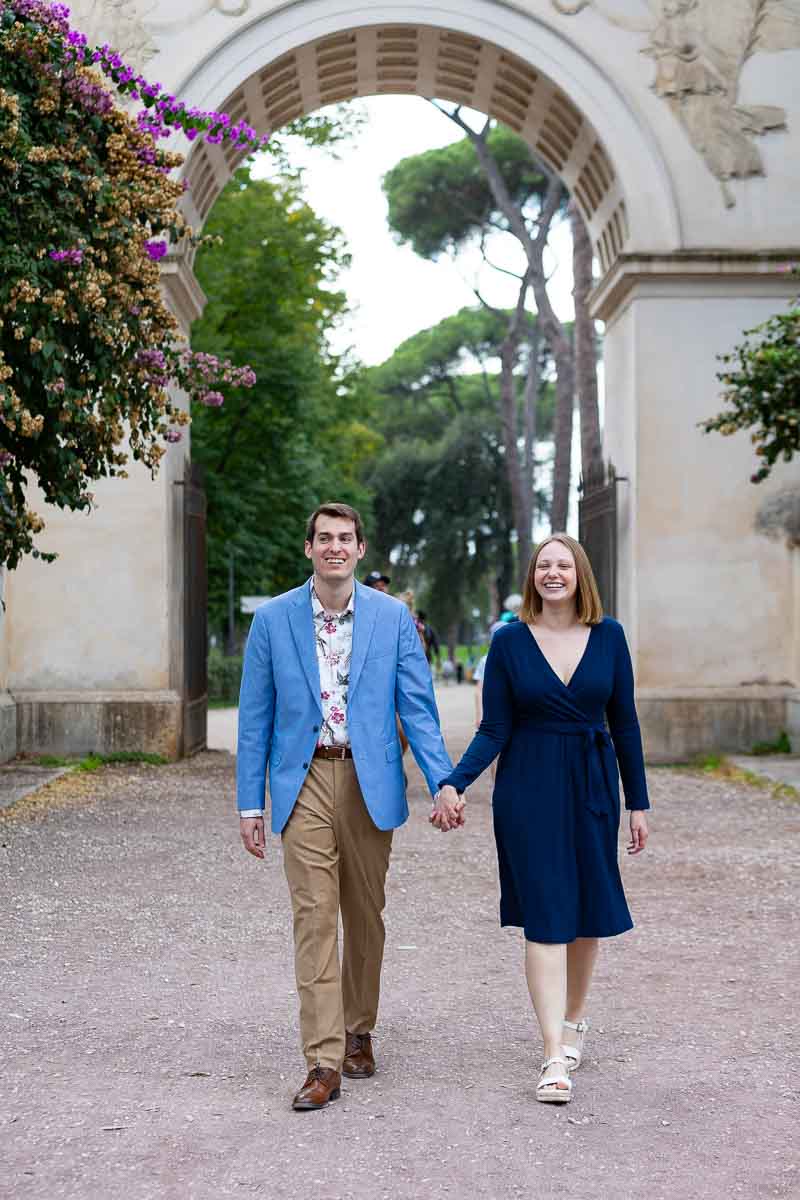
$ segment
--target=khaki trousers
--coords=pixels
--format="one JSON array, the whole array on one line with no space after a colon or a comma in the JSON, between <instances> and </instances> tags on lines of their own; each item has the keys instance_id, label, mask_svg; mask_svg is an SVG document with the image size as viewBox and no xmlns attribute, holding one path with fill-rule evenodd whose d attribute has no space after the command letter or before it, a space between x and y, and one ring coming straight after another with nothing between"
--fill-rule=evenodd
<instances>
[{"instance_id":1,"label":"khaki trousers","mask_svg":"<svg viewBox=\"0 0 800 1200\"><path fill-rule=\"evenodd\" d=\"M382 914L385 904L385 882L391 850L392 831L377 830L364 804L352 759L338 760L314 759L282 837L284 866L293 910L295 962L303 1051L309 1068L318 1065L340 1071L345 1049L345 1028L354 1033L372 1032L376 1022L385 934ZM340 908L343 928L342 969L339 963L338 928Z\"/></svg>"}]
</instances>

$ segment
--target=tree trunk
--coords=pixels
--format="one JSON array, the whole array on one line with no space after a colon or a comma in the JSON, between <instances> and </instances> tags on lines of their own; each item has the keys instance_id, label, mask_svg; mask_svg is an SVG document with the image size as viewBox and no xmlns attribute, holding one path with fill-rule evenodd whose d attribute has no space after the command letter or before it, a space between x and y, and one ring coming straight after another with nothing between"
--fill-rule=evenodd
<instances>
[{"instance_id":1,"label":"tree trunk","mask_svg":"<svg viewBox=\"0 0 800 1200\"><path fill-rule=\"evenodd\" d=\"M565 532L567 523L571 472L571 456L574 397L572 383L572 371L568 380L564 380L559 373L556 388L555 430L555 449L553 491L551 514L551 532Z\"/></svg>"},{"instance_id":2,"label":"tree trunk","mask_svg":"<svg viewBox=\"0 0 800 1200\"><path fill-rule=\"evenodd\" d=\"M524 487L530 499L530 519L528 527L531 532L531 541L536 496L535 485L537 410L541 384L540 363L539 359L541 339L538 322L534 322L529 339L529 360L524 392L523 409L524 436L523 469ZM532 551L532 545L525 559L520 552L521 565L520 580L523 585Z\"/></svg>"},{"instance_id":3,"label":"tree trunk","mask_svg":"<svg viewBox=\"0 0 800 1200\"><path fill-rule=\"evenodd\" d=\"M518 559L518 576L527 569L532 546L532 524L533 492L527 481L526 463L520 456L518 432L516 382L514 371L518 358L525 317L525 301L529 285L527 273L521 283L516 308L505 337L500 348L501 372L501 414L506 466L510 489L514 524L517 535Z\"/></svg>"},{"instance_id":4,"label":"tree trunk","mask_svg":"<svg viewBox=\"0 0 800 1200\"><path fill-rule=\"evenodd\" d=\"M594 323L590 315L588 300L592 284L592 247L588 232L574 200L568 205L573 241L573 259L575 320L574 329L576 388L580 415L581 463L584 486L591 486L593 482L602 480L603 470L599 412Z\"/></svg>"},{"instance_id":5,"label":"tree trunk","mask_svg":"<svg viewBox=\"0 0 800 1200\"><path fill-rule=\"evenodd\" d=\"M549 298L543 262L543 255L551 223L563 200L563 186L558 178L551 175L539 215L537 234L533 236L520 209L513 202L499 167L486 143L490 122L479 135L459 119L457 123L467 131L496 203L508 222L510 230L523 246L528 264L528 272L538 314L537 320L554 360L557 376L556 392L555 457L552 515L552 527L557 530L566 526L571 469L572 412L574 400L574 357L572 344L566 330L556 315Z\"/></svg>"}]
</instances>

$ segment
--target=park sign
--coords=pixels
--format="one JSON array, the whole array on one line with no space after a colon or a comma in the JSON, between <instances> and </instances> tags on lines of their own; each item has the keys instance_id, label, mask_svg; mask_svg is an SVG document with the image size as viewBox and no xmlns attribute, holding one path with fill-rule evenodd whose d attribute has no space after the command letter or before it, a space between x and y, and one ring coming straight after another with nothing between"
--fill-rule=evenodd
<instances>
[{"instance_id":1,"label":"park sign","mask_svg":"<svg viewBox=\"0 0 800 1200\"><path fill-rule=\"evenodd\" d=\"M240 596L240 613L247 615L253 615L258 607L271 598L268 596Z\"/></svg>"}]
</instances>

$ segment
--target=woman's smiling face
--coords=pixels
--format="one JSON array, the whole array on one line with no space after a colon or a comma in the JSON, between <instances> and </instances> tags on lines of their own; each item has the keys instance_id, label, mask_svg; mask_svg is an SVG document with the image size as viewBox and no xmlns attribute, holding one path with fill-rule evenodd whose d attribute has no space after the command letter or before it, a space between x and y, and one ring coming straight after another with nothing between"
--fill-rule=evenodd
<instances>
[{"instance_id":1,"label":"woman's smiling face","mask_svg":"<svg viewBox=\"0 0 800 1200\"><path fill-rule=\"evenodd\" d=\"M540 549L536 562L534 576L534 585L544 604L562 604L574 601L577 589L577 574L574 556L569 547L556 540L547 543Z\"/></svg>"}]
</instances>

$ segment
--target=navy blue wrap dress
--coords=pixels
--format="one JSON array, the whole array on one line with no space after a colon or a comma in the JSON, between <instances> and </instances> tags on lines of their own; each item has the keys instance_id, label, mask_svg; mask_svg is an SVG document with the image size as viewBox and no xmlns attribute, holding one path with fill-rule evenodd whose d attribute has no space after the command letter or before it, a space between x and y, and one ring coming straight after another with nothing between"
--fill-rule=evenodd
<instances>
[{"instance_id":1,"label":"navy blue wrap dress","mask_svg":"<svg viewBox=\"0 0 800 1200\"><path fill-rule=\"evenodd\" d=\"M608 616L592 627L584 653L568 685L554 672L526 624L517 621L498 630L492 638L483 683L483 721L454 771L440 785L451 784L461 793L500 755L493 795L493 812L501 888L500 924L523 927L528 941L565 944L579 937L608 937L633 927L618 868L619 777L621 773L627 809L649 809L639 725L634 702L633 670L623 628Z\"/></svg>"}]
</instances>

